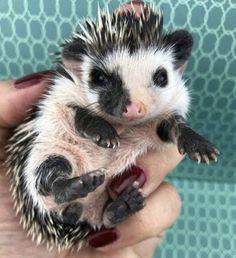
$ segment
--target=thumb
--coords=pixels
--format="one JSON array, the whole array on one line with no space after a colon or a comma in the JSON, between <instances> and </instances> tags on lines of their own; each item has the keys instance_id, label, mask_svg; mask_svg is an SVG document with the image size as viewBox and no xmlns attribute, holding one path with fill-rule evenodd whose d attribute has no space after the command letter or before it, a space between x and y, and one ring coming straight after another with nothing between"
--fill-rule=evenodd
<instances>
[{"instance_id":1,"label":"thumb","mask_svg":"<svg viewBox=\"0 0 236 258\"><path fill-rule=\"evenodd\" d=\"M24 77L15 81L1 81L0 84L0 127L9 128L15 127L17 125L26 117L28 111L32 105L36 103L40 96L44 91L48 84L48 80L52 72L48 71L37 73L30 75Z\"/></svg>"}]
</instances>

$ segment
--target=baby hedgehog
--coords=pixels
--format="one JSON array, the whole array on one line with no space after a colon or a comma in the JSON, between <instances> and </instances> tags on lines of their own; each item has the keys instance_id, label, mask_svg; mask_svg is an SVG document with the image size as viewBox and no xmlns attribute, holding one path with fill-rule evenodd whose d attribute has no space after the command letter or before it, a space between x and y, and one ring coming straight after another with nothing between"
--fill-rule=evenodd
<instances>
[{"instance_id":1,"label":"baby hedgehog","mask_svg":"<svg viewBox=\"0 0 236 258\"><path fill-rule=\"evenodd\" d=\"M104 226L108 228L113 227L124 219L143 208L145 200L137 182L126 188L116 200L110 200L106 190L108 181L134 164L138 158L149 150L162 150L170 144L176 144L181 154L187 153L190 159L208 164L212 159L216 161L218 152L214 146L190 128L185 122L190 100L189 94L182 77L181 70L190 57L193 41L191 34L184 30L178 30L172 33L163 33L163 17L159 12L144 5L141 15L137 16L133 10L121 13L98 12L97 22L89 18L81 26L81 31L61 45L61 51L57 69L50 85L41 99L25 121L16 130L8 145L8 157L7 161L8 173L11 179L11 189L17 213L20 213L22 225L37 243L46 242L49 247L56 246L60 249L74 248L78 249L85 244L85 238L91 230Z\"/></svg>"}]
</instances>

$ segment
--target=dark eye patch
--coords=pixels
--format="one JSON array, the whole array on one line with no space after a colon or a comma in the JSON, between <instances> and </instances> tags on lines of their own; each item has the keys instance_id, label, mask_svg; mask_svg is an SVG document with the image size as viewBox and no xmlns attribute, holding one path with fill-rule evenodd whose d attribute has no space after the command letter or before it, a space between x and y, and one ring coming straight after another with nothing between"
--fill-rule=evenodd
<instances>
[{"instance_id":1,"label":"dark eye patch","mask_svg":"<svg viewBox=\"0 0 236 258\"><path fill-rule=\"evenodd\" d=\"M97 93L98 97L98 104L100 105L100 109L108 114L113 116L120 117L123 106L128 104L130 101L129 93L124 86L125 85L122 79L117 70L111 71L96 66L91 69L89 79L88 86L92 91Z\"/></svg>"},{"instance_id":2,"label":"dark eye patch","mask_svg":"<svg viewBox=\"0 0 236 258\"><path fill-rule=\"evenodd\" d=\"M166 69L162 68L158 68L155 72L153 76L153 80L154 84L158 87L165 87L168 83L168 77Z\"/></svg>"},{"instance_id":3,"label":"dark eye patch","mask_svg":"<svg viewBox=\"0 0 236 258\"><path fill-rule=\"evenodd\" d=\"M91 82L96 85L99 86L105 86L109 81L108 76L102 71L98 69L94 69L91 71L90 78Z\"/></svg>"}]
</instances>

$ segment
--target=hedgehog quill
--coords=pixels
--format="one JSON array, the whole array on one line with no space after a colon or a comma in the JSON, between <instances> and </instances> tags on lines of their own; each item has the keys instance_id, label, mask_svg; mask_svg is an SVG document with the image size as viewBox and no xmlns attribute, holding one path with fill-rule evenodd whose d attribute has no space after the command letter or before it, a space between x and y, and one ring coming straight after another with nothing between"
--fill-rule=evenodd
<instances>
[{"instance_id":1,"label":"hedgehog quill","mask_svg":"<svg viewBox=\"0 0 236 258\"><path fill-rule=\"evenodd\" d=\"M136 159L150 150L162 150L170 144L176 144L181 154L187 153L191 160L204 163L217 160L218 150L209 142L188 126L185 120L189 109L190 97L182 77L181 69L189 59L193 43L192 35L183 29L168 33L163 32L163 17L159 12L144 5L141 15L137 16L134 10L123 13L98 12L97 21L88 18L81 26L81 31L62 44L57 69L50 85L37 105L31 111L28 117L15 131L7 146L8 157L7 161L8 173L11 179L11 189L16 211L20 214L23 227L37 243L45 242L51 248L55 246L59 249L79 248L86 243L85 239L91 230L103 226L111 228L144 207L144 198L139 185L135 183L124 190L116 200L110 200L105 188L109 180L134 164Z\"/></svg>"}]
</instances>

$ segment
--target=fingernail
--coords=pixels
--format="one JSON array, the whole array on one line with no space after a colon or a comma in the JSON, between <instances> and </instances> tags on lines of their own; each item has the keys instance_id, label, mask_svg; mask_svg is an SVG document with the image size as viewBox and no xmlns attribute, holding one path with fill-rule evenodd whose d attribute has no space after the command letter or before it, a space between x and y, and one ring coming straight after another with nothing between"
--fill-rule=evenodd
<instances>
[{"instance_id":1,"label":"fingernail","mask_svg":"<svg viewBox=\"0 0 236 258\"><path fill-rule=\"evenodd\" d=\"M89 235L87 239L90 246L96 248L102 247L112 243L112 242L116 241L119 237L119 235L116 229L103 229L103 230L96 232L93 233Z\"/></svg>"},{"instance_id":2,"label":"fingernail","mask_svg":"<svg viewBox=\"0 0 236 258\"><path fill-rule=\"evenodd\" d=\"M140 168L136 166L132 166L131 168L127 170L120 176L115 177L111 182L108 187L109 195L110 193L111 198L115 198L120 195L123 190L127 188L127 186L132 185L133 182L137 181L141 187L145 184L146 180L146 177L144 171Z\"/></svg>"},{"instance_id":3,"label":"fingernail","mask_svg":"<svg viewBox=\"0 0 236 258\"><path fill-rule=\"evenodd\" d=\"M21 89L25 88L30 87L39 83L48 76L51 75L52 75L52 71L48 70L46 71L44 71L28 75L21 78L15 81L14 86L17 89Z\"/></svg>"}]
</instances>

